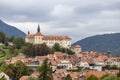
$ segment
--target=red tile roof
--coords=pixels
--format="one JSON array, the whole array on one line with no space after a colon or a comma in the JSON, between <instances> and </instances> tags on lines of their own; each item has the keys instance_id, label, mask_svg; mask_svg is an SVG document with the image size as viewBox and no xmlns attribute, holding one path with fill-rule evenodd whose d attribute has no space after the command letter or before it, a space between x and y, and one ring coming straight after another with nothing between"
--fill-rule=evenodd
<instances>
[{"instance_id":1,"label":"red tile roof","mask_svg":"<svg viewBox=\"0 0 120 80\"><path fill-rule=\"evenodd\" d=\"M26 38L34 38L34 34L28 34L27 36L26 34Z\"/></svg>"},{"instance_id":2,"label":"red tile roof","mask_svg":"<svg viewBox=\"0 0 120 80\"><path fill-rule=\"evenodd\" d=\"M23 76L19 79L22 80L27 80L28 78L28 76Z\"/></svg>"},{"instance_id":3,"label":"red tile roof","mask_svg":"<svg viewBox=\"0 0 120 80\"><path fill-rule=\"evenodd\" d=\"M43 40L65 40L72 39L67 36L50 36L42 35L42 33L40 32L35 33L37 34L30 34L26 35L26 38L34 38L34 36L43 36Z\"/></svg>"},{"instance_id":4,"label":"red tile roof","mask_svg":"<svg viewBox=\"0 0 120 80\"><path fill-rule=\"evenodd\" d=\"M42 36L42 33L40 32L38 32L34 35L37 36Z\"/></svg>"},{"instance_id":5,"label":"red tile roof","mask_svg":"<svg viewBox=\"0 0 120 80\"><path fill-rule=\"evenodd\" d=\"M70 39L72 39L67 36L43 36L43 40L62 40L67 39L65 40Z\"/></svg>"},{"instance_id":6,"label":"red tile roof","mask_svg":"<svg viewBox=\"0 0 120 80\"><path fill-rule=\"evenodd\" d=\"M81 46L79 45L75 45L77 46L71 46L71 48L81 48Z\"/></svg>"}]
</instances>

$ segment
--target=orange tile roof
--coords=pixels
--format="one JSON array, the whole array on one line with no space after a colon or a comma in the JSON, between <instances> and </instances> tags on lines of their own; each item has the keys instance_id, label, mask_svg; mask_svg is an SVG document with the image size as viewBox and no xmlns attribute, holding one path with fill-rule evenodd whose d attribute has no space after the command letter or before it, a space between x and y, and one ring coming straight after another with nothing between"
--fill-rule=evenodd
<instances>
[{"instance_id":1,"label":"orange tile roof","mask_svg":"<svg viewBox=\"0 0 120 80\"><path fill-rule=\"evenodd\" d=\"M104 71L100 71L92 70L87 70L86 72L86 76L94 75L99 78L106 74L108 74Z\"/></svg>"},{"instance_id":2,"label":"orange tile roof","mask_svg":"<svg viewBox=\"0 0 120 80\"><path fill-rule=\"evenodd\" d=\"M40 32L38 32L34 35L37 36L42 36L42 33Z\"/></svg>"},{"instance_id":3,"label":"orange tile roof","mask_svg":"<svg viewBox=\"0 0 120 80\"><path fill-rule=\"evenodd\" d=\"M68 39L72 39L67 36L43 36L43 40L61 40Z\"/></svg>"},{"instance_id":4,"label":"orange tile roof","mask_svg":"<svg viewBox=\"0 0 120 80\"><path fill-rule=\"evenodd\" d=\"M33 38L34 36L34 34L30 34L26 35L26 38Z\"/></svg>"},{"instance_id":5,"label":"orange tile roof","mask_svg":"<svg viewBox=\"0 0 120 80\"><path fill-rule=\"evenodd\" d=\"M81 46L79 45L75 45L77 46L72 46L69 48L81 48Z\"/></svg>"},{"instance_id":6,"label":"orange tile roof","mask_svg":"<svg viewBox=\"0 0 120 80\"><path fill-rule=\"evenodd\" d=\"M69 74L72 78L76 78L80 77L81 73L79 72L67 72L67 74Z\"/></svg>"},{"instance_id":7,"label":"orange tile roof","mask_svg":"<svg viewBox=\"0 0 120 80\"><path fill-rule=\"evenodd\" d=\"M19 79L22 80L27 80L29 76L23 76Z\"/></svg>"}]
</instances>

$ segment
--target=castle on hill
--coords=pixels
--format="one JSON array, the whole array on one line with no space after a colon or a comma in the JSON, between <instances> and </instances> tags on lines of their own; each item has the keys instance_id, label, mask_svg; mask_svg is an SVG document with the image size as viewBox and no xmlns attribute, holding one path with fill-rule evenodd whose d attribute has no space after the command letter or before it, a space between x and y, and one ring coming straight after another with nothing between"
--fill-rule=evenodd
<instances>
[{"instance_id":1,"label":"castle on hill","mask_svg":"<svg viewBox=\"0 0 120 80\"><path fill-rule=\"evenodd\" d=\"M45 35L44 35L40 32L40 28L38 24L37 32L34 34L30 34L29 30L28 33L25 38L25 42L36 44L40 44L44 43L48 46L51 47L56 43L58 43L61 47L68 48L71 46L71 38L67 36L53 36L49 35L51 36Z\"/></svg>"}]
</instances>

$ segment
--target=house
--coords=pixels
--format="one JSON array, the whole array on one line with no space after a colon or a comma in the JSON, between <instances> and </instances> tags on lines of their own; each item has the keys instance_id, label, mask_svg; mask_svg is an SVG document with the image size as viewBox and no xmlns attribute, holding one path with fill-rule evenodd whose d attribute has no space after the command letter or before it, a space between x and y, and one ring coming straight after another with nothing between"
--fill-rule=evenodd
<instances>
[{"instance_id":1,"label":"house","mask_svg":"<svg viewBox=\"0 0 120 80\"><path fill-rule=\"evenodd\" d=\"M112 65L110 66L115 65L117 65L115 66L120 67L120 57L113 57L109 58L106 62L106 65Z\"/></svg>"},{"instance_id":2,"label":"house","mask_svg":"<svg viewBox=\"0 0 120 80\"><path fill-rule=\"evenodd\" d=\"M89 68L93 70L102 71L102 66L101 65L89 64Z\"/></svg>"},{"instance_id":3,"label":"house","mask_svg":"<svg viewBox=\"0 0 120 80\"><path fill-rule=\"evenodd\" d=\"M77 46L71 46L70 48L73 52L78 53L82 52L82 49L80 45L75 45Z\"/></svg>"},{"instance_id":4,"label":"house","mask_svg":"<svg viewBox=\"0 0 120 80\"><path fill-rule=\"evenodd\" d=\"M71 67L73 67L71 62L68 60L62 60L57 64L57 68L59 68L69 70L73 68Z\"/></svg>"},{"instance_id":5,"label":"house","mask_svg":"<svg viewBox=\"0 0 120 80\"><path fill-rule=\"evenodd\" d=\"M84 67L89 68L89 63L86 61L80 61L79 64L80 67Z\"/></svg>"}]
</instances>

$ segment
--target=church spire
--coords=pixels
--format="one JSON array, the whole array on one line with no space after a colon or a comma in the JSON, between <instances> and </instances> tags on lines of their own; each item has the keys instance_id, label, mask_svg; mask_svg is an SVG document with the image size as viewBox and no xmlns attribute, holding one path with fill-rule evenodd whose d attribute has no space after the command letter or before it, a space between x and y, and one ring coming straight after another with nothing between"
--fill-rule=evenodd
<instances>
[{"instance_id":1,"label":"church spire","mask_svg":"<svg viewBox=\"0 0 120 80\"><path fill-rule=\"evenodd\" d=\"M28 31L28 36L30 33L30 31Z\"/></svg>"},{"instance_id":2,"label":"church spire","mask_svg":"<svg viewBox=\"0 0 120 80\"><path fill-rule=\"evenodd\" d=\"M40 32L40 27L38 23L37 33L38 32Z\"/></svg>"}]
</instances>

